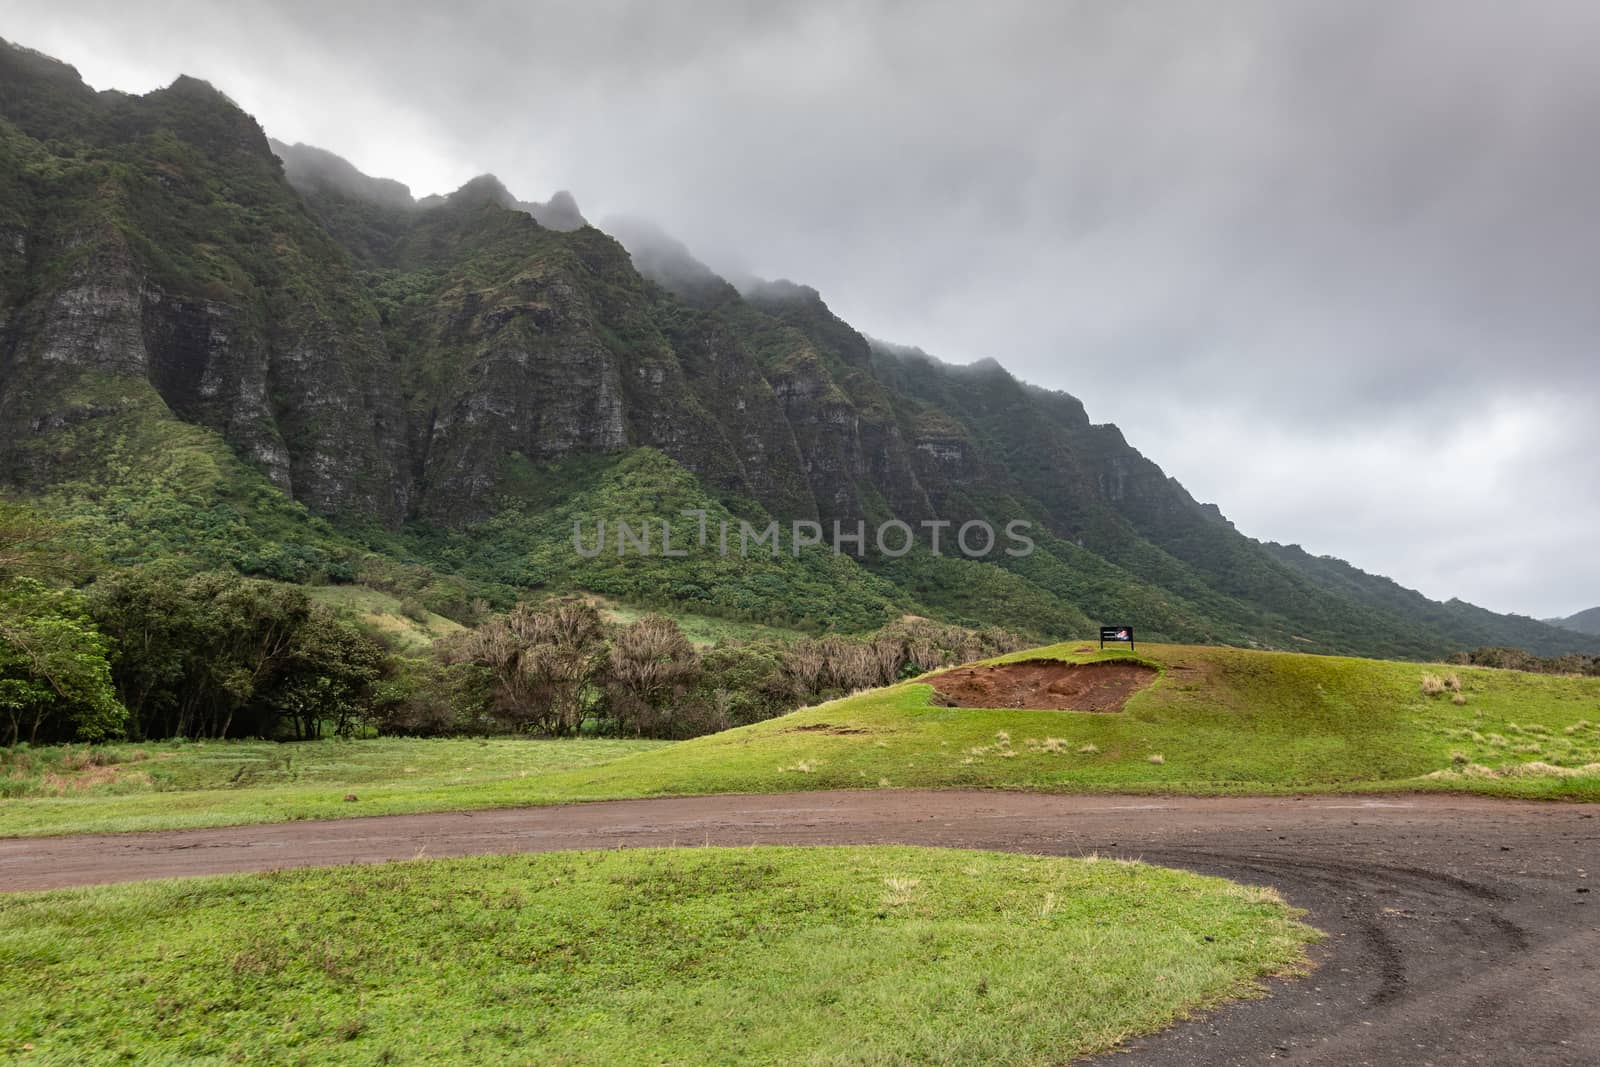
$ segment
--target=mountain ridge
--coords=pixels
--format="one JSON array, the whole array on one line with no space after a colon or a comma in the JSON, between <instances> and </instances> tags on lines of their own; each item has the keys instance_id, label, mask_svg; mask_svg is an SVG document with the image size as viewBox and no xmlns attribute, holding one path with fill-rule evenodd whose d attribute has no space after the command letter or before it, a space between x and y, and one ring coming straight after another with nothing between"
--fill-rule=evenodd
<instances>
[{"instance_id":1,"label":"mountain ridge","mask_svg":"<svg viewBox=\"0 0 1600 1067\"><path fill-rule=\"evenodd\" d=\"M1581 611L1564 618L1543 620L1546 624L1594 636L1600 636L1600 606Z\"/></svg>"},{"instance_id":2,"label":"mountain ridge","mask_svg":"<svg viewBox=\"0 0 1600 1067\"><path fill-rule=\"evenodd\" d=\"M1091 618L1127 620L1170 638L1372 654L1438 655L1475 643L1520 645L1545 654L1600 648L1600 642L1529 620L1434 601L1349 565L1249 539L1135 449L1113 424L1093 424L1076 397L1018 381L994 359L956 367L909 348L872 341L834 315L816 289L784 281L733 286L649 224L618 225L620 241L587 223L568 193L541 204L518 201L495 177L481 176L450 195L416 200L402 183L368 176L328 151L273 141L220 91L189 78L141 97L90 91L66 65L0 45L0 288L0 478L14 490L83 511L114 477L130 502L114 521L133 522L153 457L126 441L210 433L285 499L271 500L220 453L206 460L219 492L293 527L293 504L305 507L307 556L374 551L508 597L531 589L610 582L644 597L740 611L774 610L789 589L829 580L845 592L853 619L915 610L978 623L1005 621L1019 603L1036 632L1086 632ZM557 557L558 532L540 519L580 500L649 502L653 478L689 491L676 469L729 516L782 521L960 523L978 518L1035 522L1038 546L1032 557L976 561L936 555L925 537L909 556L762 570L766 593L724 570L669 561L587 571ZM174 476L166 492L189 495L185 522L204 526L217 502Z\"/></svg>"}]
</instances>

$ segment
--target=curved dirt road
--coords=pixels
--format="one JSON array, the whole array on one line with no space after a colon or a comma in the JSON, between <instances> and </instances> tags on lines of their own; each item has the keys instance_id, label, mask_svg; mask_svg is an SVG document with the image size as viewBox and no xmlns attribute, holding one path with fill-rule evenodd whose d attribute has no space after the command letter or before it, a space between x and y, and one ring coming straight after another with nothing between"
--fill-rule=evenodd
<instances>
[{"instance_id":1,"label":"curved dirt road","mask_svg":"<svg viewBox=\"0 0 1600 1067\"><path fill-rule=\"evenodd\" d=\"M136 834L0 840L0 890L36 889L138 879L396 859L616 846L903 843L1077 855L1095 851L1277 887L1331 937L1313 951L1320 966L1308 979L1274 984L1273 997L1237 1005L1132 1044L1131 1051L1106 1057L1111 1064L1255 1064L1276 1059L1317 1064L1600 1064L1600 904L1588 890L1600 880L1600 820L1592 808L1439 796L1204 799L882 791L682 798Z\"/></svg>"}]
</instances>

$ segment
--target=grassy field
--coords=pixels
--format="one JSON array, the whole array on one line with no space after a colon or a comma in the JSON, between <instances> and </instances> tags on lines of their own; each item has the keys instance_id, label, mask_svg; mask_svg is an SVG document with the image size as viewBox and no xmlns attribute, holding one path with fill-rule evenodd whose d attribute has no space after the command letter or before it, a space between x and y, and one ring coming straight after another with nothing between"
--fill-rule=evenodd
<instances>
[{"instance_id":1,"label":"grassy field","mask_svg":"<svg viewBox=\"0 0 1600 1067\"><path fill-rule=\"evenodd\" d=\"M1194 1010L1255 991L1262 976L1304 971L1304 944L1318 936L1270 891L1132 863L899 847L637 850L400 863L0 896L0 1053L30 1064L154 1063L365 1064L403 1063L1056 1064L1167 1024Z\"/></svg>"},{"instance_id":2,"label":"grassy field","mask_svg":"<svg viewBox=\"0 0 1600 1067\"><path fill-rule=\"evenodd\" d=\"M418 619L408 616L400 598L365 586L349 585L305 587L305 591L314 600L347 615L350 619L368 630L388 638L402 654L415 655L426 651L436 639L466 630L461 624L438 614L422 611Z\"/></svg>"},{"instance_id":3,"label":"grassy field","mask_svg":"<svg viewBox=\"0 0 1600 1067\"><path fill-rule=\"evenodd\" d=\"M778 719L670 746L616 742L357 741L351 747L201 745L166 756L181 792L153 792L154 787L56 785L70 795L0 800L0 835L235 824L365 813L458 809L594 799L729 792L767 793L830 788L988 788L1212 794L1450 790L1539 798L1600 800L1600 679L1205 647L1141 646L1137 659L1159 669L1156 681L1116 713L932 707L930 685L914 681L803 710ZM1070 643L1003 659L1051 657L1072 661L1130 657L1129 652L1081 652ZM274 759L326 767L323 779L272 777ZM1446 685L1434 696L1422 690L1430 673ZM345 787L357 785L359 803L342 803ZM131 774L162 774L162 759Z\"/></svg>"},{"instance_id":4,"label":"grassy field","mask_svg":"<svg viewBox=\"0 0 1600 1067\"><path fill-rule=\"evenodd\" d=\"M548 775L665 747L666 741L495 739L376 739L359 741L162 743L51 747L0 752L0 801L0 836L51 832L110 831L242 824L288 820L522 804L530 783Z\"/></svg>"}]
</instances>

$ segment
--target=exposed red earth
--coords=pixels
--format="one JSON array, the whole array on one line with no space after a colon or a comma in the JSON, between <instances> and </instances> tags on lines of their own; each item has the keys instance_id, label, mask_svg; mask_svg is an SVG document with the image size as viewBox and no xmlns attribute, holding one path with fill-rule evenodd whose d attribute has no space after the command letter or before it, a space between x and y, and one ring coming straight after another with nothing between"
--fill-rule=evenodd
<instances>
[{"instance_id":1,"label":"exposed red earth","mask_svg":"<svg viewBox=\"0 0 1600 1067\"><path fill-rule=\"evenodd\" d=\"M1157 680L1157 669L1131 661L1106 661L1077 664L1051 660L1028 660L1001 664L965 667L936 674L923 679L932 685L948 706L999 709L1016 708L1094 712L1119 712L1132 695Z\"/></svg>"}]
</instances>

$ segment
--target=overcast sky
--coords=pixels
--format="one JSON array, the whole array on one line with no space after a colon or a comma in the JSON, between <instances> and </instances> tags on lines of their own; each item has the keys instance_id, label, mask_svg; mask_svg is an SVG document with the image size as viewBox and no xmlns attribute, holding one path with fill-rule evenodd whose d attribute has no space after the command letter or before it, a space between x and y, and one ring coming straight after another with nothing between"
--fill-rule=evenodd
<instances>
[{"instance_id":1,"label":"overcast sky","mask_svg":"<svg viewBox=\"0 0 1600 1067\"><path fill-rule=\"evenodd\" d=\"M492 171L524 200L571 188L588 217L644 214L680 237L715 267L807 282L858 329L959 362L992 355L1024 379L1073 392L1203 500L1215 501L1246 533L1337 555L1432 595L1545 617L1600 604L1600 497L1595 486L1600 338L1600 5L1584 0L1397 0L954 3L407 3L0 0L0 35L71 61L95 87L147 91L184 72L213 81L283 140L315 143L425 195Z\"/></svg>"}]
</instances>

